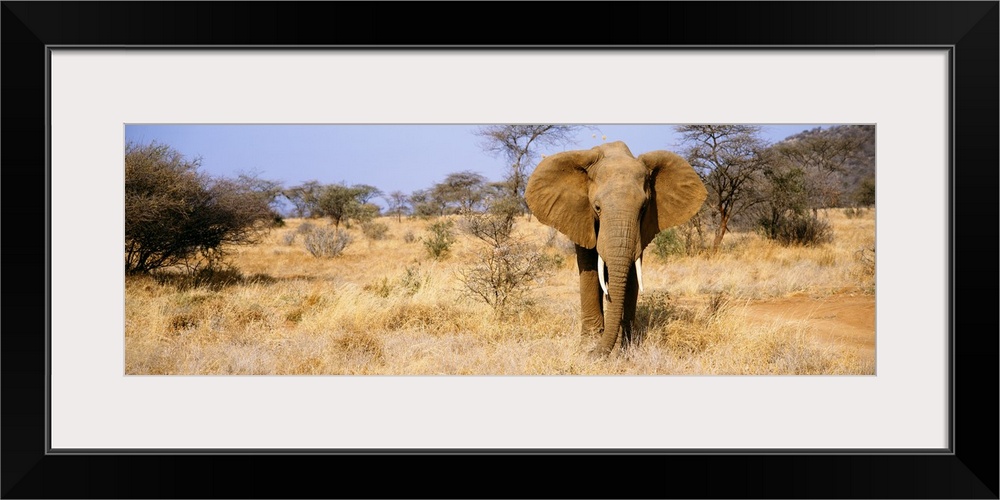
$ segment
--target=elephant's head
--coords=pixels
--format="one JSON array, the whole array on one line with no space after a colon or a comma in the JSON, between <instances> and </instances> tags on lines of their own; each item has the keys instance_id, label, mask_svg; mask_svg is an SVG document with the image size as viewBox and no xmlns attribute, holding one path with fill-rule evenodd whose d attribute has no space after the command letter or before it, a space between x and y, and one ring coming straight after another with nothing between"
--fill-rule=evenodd
<instances>
[{"instance_id":1,"label":"elephant's head","mask_svg":"<svg viewBox=\"0 0 1000 500\"><path fill-rule=\"evenodd\" d=\"M527 204L539 221L560 231L583 249L596 249L598 261L597 273L608 304L604 331L596 351L609 354L616 342L626 306L634 310L635 291L631 292L631 304L625 305L630 298L626 293L627 285L641 288L641 257L644 249L660 231L685 222L699 210L707 195L704 185L692 167L678 155L665 151L652 151L635 158L623 142L613 142L586 150L568 151L548 156L541 161L529 179L525 194ZM605 266L608 278L605 285Z\"/></svg>"}]
</instances>

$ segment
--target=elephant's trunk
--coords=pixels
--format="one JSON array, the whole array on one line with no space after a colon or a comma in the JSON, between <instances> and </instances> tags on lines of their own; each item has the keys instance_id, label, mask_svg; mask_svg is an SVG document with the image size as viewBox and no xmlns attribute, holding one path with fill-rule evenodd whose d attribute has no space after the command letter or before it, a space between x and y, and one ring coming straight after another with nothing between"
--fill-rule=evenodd
<instances>
[{"instance_id":1,"label":"elephant's trunk","mask_svg":"<svg viewBox=\"0 0 1000 500\"><path fill-rule=\"evenodd\" d=\"M595 349L597 354L606 355L612 351L618 339L619 332L623 331L623 322L627 298L626 293L627 286L631 271L635 261L635 256L638 243L638 226L637 221L625 224L606 224L610 228L618 228L612 235L603 235L609 239L605 240L606 246L598 243L598 252L607 268L608 277L606 287L606 293L608 300L605 316L605 329ZM599 275L603 275L604 271L603 266L599 266Z\"/></svg>"},{"instance_id":2,"label":"elephant's trunk","mask_svg":"<svg viewBox=\"0 0 1000 500\"><path fill-rule=\"evenodd\" d=\"M604 272L605 268L605 264L602 257L598 253L597 264L598 274L601 290L606 298L609 294ZM642 269L641 264L642 257L640 255L635 261L636 274L639 292L643 291Z\"/></svg>"}]
</instances>

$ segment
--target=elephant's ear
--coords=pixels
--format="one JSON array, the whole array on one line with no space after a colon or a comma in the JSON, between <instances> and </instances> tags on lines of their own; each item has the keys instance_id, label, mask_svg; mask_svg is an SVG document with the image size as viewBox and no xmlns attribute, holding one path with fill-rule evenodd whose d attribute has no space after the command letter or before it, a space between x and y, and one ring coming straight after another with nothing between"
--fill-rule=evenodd
<instances>
[{"instance_id":1,"label":"elephant's ear","mask_svg":"<svg viewBox=\"0 0 1000 500\"><path fill-rule=\"evenodd\" d=\"M665 151L654 151L640 155L638 159L645 164L649 172L650 201L641 224L642 247L647 246L659 232L685 222L698 212L707 196L707 191L701 179L688 162L676 154Z\"/></svg>"},{"instance_id":2,"label":"elephant's ear","mask_svg":"<svg viewBox=\"0 0 1000 500\"><path fill-rule=\"evenodd\" d=\"M587 169L601 158L601 152L595 148L590 150L569 151L555 154L542 160L531 175L526 187L525 198L528 206L539 221L555 228L567 236L575 243L586 248L596 247L595 216L589 200L589 180Z\"/></svg>"}]
</instances>

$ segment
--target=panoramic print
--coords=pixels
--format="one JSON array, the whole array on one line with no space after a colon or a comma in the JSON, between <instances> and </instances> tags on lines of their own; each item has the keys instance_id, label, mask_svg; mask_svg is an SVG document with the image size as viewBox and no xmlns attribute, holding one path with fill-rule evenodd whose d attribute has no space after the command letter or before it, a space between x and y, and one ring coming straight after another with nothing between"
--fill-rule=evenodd
<instances>
[{"instance_id":1,"label":"panoramic print","mask_svg":"<svg viewBox=\"0 0 1000 500\"><path fill-rule=\"evenodd\" d=\"M130 375L875 375L875 303L876 137L874 124L671 124L273 125L129 124L124 128L125 282L124 372Z\"/></svg>"}]
</instances>

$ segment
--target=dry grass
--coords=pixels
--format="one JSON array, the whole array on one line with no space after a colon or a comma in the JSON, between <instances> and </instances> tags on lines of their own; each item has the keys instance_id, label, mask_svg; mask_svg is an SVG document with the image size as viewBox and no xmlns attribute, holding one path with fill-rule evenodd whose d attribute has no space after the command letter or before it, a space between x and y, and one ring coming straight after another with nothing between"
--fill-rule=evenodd
<instances>
[{"instance_id":1,"label":"dry grass","mask_svg":"<svg viewBox=\"0 0 1000 500\"><path fill-rule=\"evenodd\" d=\"M543 225L520 217L515 232L563 260L554 274L532 292L533 303L502 317L464 291L454 271L475 261L481 242L461 234L447 259L433 260L420 241L404 242L407 231L426 238L427 221L381 219L390 229L384 240L367 240L358 227L350 228L354 241L338 258L313 258L294 235L302 221L291 220L260 245L233 250L232 270L195 282L175 277L129 277L126 281L126 374L373 374L396 375L461 374L498 375L581 374L874 374L873 363L850 350L824 344L814 338L807 323L750 324L743 306L748 300L801 295L874 294L874 268L862 250L874 248L874 212L853 220L832 209L828 215L836 233L834 243L813 248L784 248L750 234L729 234L725 249L716 256L672 257L667 262L647 252L644 268L646 293L641 296L637 328L644 339L633 348L601 361L586 355L592 339L580 338L575 255Z\"/></svg>"}]
</instances>

